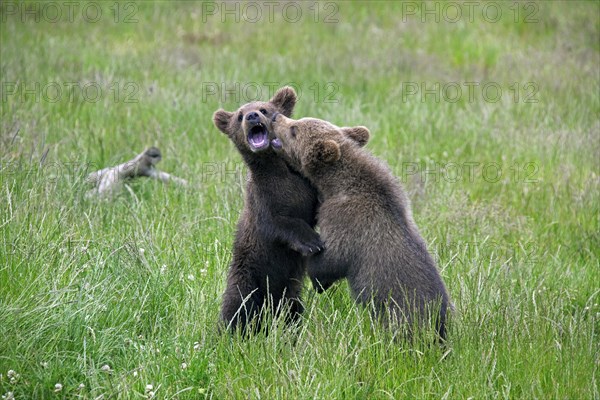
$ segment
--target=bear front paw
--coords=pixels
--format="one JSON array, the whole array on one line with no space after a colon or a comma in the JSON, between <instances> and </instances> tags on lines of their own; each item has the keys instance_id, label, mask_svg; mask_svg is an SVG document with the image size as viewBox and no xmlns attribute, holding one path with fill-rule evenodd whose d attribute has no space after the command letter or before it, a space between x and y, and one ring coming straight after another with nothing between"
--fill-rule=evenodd
<instances>
[{"instance_id":1,"label":"bear front paw","mask_svg":"<svg viewBox=\"0 0 600 400\"><path fill-rule=\"evenodd\" d=\"M308 241L298 241L291 244L291 248L304 256L310 256L315 255L319 253L325 249L324 244L319 237L313 239Z\"/></svg>"}]
</instances>

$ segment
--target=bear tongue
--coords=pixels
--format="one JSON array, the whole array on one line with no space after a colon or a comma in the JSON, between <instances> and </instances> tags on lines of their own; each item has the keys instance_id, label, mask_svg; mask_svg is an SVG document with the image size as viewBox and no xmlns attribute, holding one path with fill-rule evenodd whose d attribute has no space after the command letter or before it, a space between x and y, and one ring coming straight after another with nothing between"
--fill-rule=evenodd
<instances>
[{"instance_id":1,"label":"bear tongue","mask_svg":"<svg viewBox=\"0 0 600 400\"><path fill-rule=\"evenodd\" d=\"M248 136L248 139L251 145L257 148L259 148L263 146L267 143L268 137L267 133L264 129L260 128L259 129L255 129L251 130Z\"/></svg>"},{"instance_id":2,"label":"bear tongue","mask_svg":"<svg viewBox=\"0 0 600 400\"><path fill-rule=\"evenodd\" d=\"M277 149L281 149L282 148L282 144L280 139L279 138L275 138L271 140L271 144L273 148Z\"/></svg>"}]
</instances>

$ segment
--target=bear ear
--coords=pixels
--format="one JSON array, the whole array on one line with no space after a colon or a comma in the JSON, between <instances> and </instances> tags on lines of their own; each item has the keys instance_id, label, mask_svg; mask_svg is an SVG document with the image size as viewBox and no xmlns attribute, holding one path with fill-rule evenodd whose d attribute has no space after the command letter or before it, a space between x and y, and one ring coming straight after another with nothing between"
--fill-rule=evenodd
<instances>
[{"instance_id":1,"label":"bear ear","mask_svg":"<svg viewBox=\"0 0 600 400\"><path fill-rule=\"evenodd\" d=\"M222 132L229 135L228 126L229 128L229 123L234 114L234 113L226 111L222 109L220 109L213 114L213 121L215 126Z\"/></svg>"},{"instance_id":2,"label":"bear ear","mask_svg":"<svg viewBox=\"0 0 600 400\"><path fill-rule=\"evenodd\" d=\"M332 163L340 159L341 155L340 146L335 141L331 140L324 140L316 143L314 149L316 161L319 161L327 163Z\"/></svg>"},{"instance_id":3,"label":"bear ear","mask_svg":"<svg viewBox=\"0 0 600 400\"><path fill-rule=\"evenodd\" d=\"M289 86L285 86L278 90L270 101L274 105L278 108L283 115L287 117L291 117L294 108L297 100L297 96L295 90Z\"/></svg>"},{"instance_id":4,"label":"bear ear","mask_svg":"<svg viewBox=\"0 0 600 400\"><path fill-rule=\"evenodd\" d=\"M362 147L366 145L370 137L370 132L367 127L361 126L355 127L346 127L340 128L346 137L356 142L360 146Z\"/></svg>"}]
</instances>

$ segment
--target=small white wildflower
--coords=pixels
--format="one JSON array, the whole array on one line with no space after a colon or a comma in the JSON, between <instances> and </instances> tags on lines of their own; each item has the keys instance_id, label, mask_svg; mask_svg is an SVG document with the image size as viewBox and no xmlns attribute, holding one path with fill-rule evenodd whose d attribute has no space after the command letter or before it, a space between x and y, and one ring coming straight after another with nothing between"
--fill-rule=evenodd
<instances>
[{"instance_id":1,"label":"small white wildflower","mask_svg":"<svg viewBox=\"0 0 600 400\"><path fill-rule=\"evenodd\" d=\"M182 370L183 369L187 369L187 363L183 362L181 365Z\"/></svg>"},{"instance_id":2,"label":"small white wildflower","mask_svg":"<svg viewBox=\"0 0 600 400\"><path fill-rule=\"evenodd\" d=\"M86 246L81 246L81 252L86 253L88 249L88 247Z\"/></svg>"},{"instance_id":3,"label":"small white wildflower","mask_svg":"<svg viewBox=\"0 0 600 400\"><path fill-rule=\"evenodd\" d=\"M137 377L138 376L138 372L136 371L134 371L133 374L134 377Z\"/></svg>"},{"instance_id":4,"label":"small white wildflower","mask_svg":"<svg viewBox=\"0 0 600 400\"><path fill-rule=\"evenodd\" d=\"M442 154L443 157L446 158L448 157L448 154L445 150Z\"/></svg>"},{"instance_id":5,"label":"small white wildflower","mask_svg":"<svg viewBox=\"0 0 600 400\"><path fill-rule=\"evenodd\" d=\"M145 390L147 392L149 392L153 390L154 388L152 384L147 384Z\"/></svg>"},{"instance_id":6,"label":"small white wildflower","mask_svg":"<svg viewBox=\"0 0 600 400\"><path fill-rule=\"evenodd\" d=\"M195 350L199 350L201 347L200 343L198 342L194 342L193 349Z\"/></svg>"},{"instance_id":7,"label":"small white wildflower","mask_svg":"<svg viewBox=\"0 0 600 400\"><path fill-rule=\"evenodd\" d=\"M13 370L9 370L7 373L7 377L10 378L14 377L16 376L16 372Z\"/></svg>"},{"instance_id":8,"label":"small white wildflower","mask_svg":"<svg viewBox=\"0 0 600 400\"><path fill-rule=\"evenodd\" d=\"M2 399L9 400L14 400L14 393L12 392L7 392L5 396L4 394L2 397Z\"/></svg>"},{"instance_id":9,"label":"small white wildflower","mask_svg":"<svg viewBox=\"0 0 600 400\"><path fill-rule=\"evenodd\" d=\"M48 368L48 364L49 366L48 362L41 362L40 365L44 368Z\"/></svg>"},{"instance_id":10,"label":"small white wildflower","mask_svg":"<svg viewBox=\"0 0 600 400\"><path fill-rule=\"evenodd\" d=\"M85 384L83 383L81 383L78 387L79 390L84 390L85 388Z\"/></svg>"},{"instance_id":11,"label":"small white wildflower","mask_svg":"<svg viewBox=\"0 0 600 400\"><path fill-rule=\"evenodd\" d=\"M208 269L200 269L199 273L200 272L202 274L206 274L207 270Z\"/></svg>"},{"instance_id":12,"label":"small white wildflower","mask_svg":"<svg viewBox=\"0 0 600 400\"><path fill-rule=\"evenodd\" d=\"M110 366L106 364L101 367L101 371L106 372L110 372L111 370Z\"/></svg>"},{"instance_id":13,"label":"small white wildflower","mask_svg":"<svg viewBox=\"0 0 600 400\"><path fill-rule=\"evenodd\" d=\"M141 255L143 256L145 252L145 249L144 248L140 248L139 251L140 255Z\"/></svg>"},{"instance_id":14,"label":"small white wildflower","mask_svg":"<svg viewBox=\"0 0 600 400\"><path fill-rule=\"evenodd\" d=\"M148 399L152 399L154 397L155 393L152 391L151 391L147 393L147 397Z\"/></svg>"},{"instance_id":15,"label":"small white wildflower","mask_svg":"<svg viewBox=\"0 0 600 400\"><path fill-rule=\"evenodd\" d=\"M190 274L187 276L188 280L193 281L195 280L195 278L193 274Z\"/></svg>"},{"instance_id":16,"label":"small white wildflower","mask_svg":"<svg viewBox=\"0 0 600 400\"><path fill-rule=\"evenodd\" d=\"M58 392L62 391L63 387L64 386L60 383L56 383L54 388L54 392Z\"/></svg>"},{"instance_id":17,"label":"small white wildflower","mask_svg":"<svg viewBox=\"0 0 600 400\"><path fill-rule=\"evenodd\" d=\"M143 335L139 334L141 335L138 335L138 339L141 339L139 340L143 339Z\"/></svg>"},{"instance_id":18,"label":"small white wildflower","mask_svg":"<svg viewBox=\"0 0 600 400\"><path fill-rule=\"evenodd\" d=\"M167 267L167 266L163 264L160 268L160 273L162 274L166 273Z\"/></svg>"}]
</instances>

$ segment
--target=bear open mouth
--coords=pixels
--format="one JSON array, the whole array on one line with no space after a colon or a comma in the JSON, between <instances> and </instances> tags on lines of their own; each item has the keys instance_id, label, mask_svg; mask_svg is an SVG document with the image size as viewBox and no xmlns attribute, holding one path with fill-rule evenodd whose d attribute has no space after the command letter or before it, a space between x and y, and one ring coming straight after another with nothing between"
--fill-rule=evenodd
<instances>
[{"instance_id":1,"label":"bear open mouth","mask_svg":"<svg viewBox=\"0 0 600 400\"><path fill-rule=\"evenodd\" d=\"M247 139L251 147L256 150L261 149L269 145L268 133L265 127L262 123L258 123L249 130L247 137Z\"/></svg>"}]
</instances>

